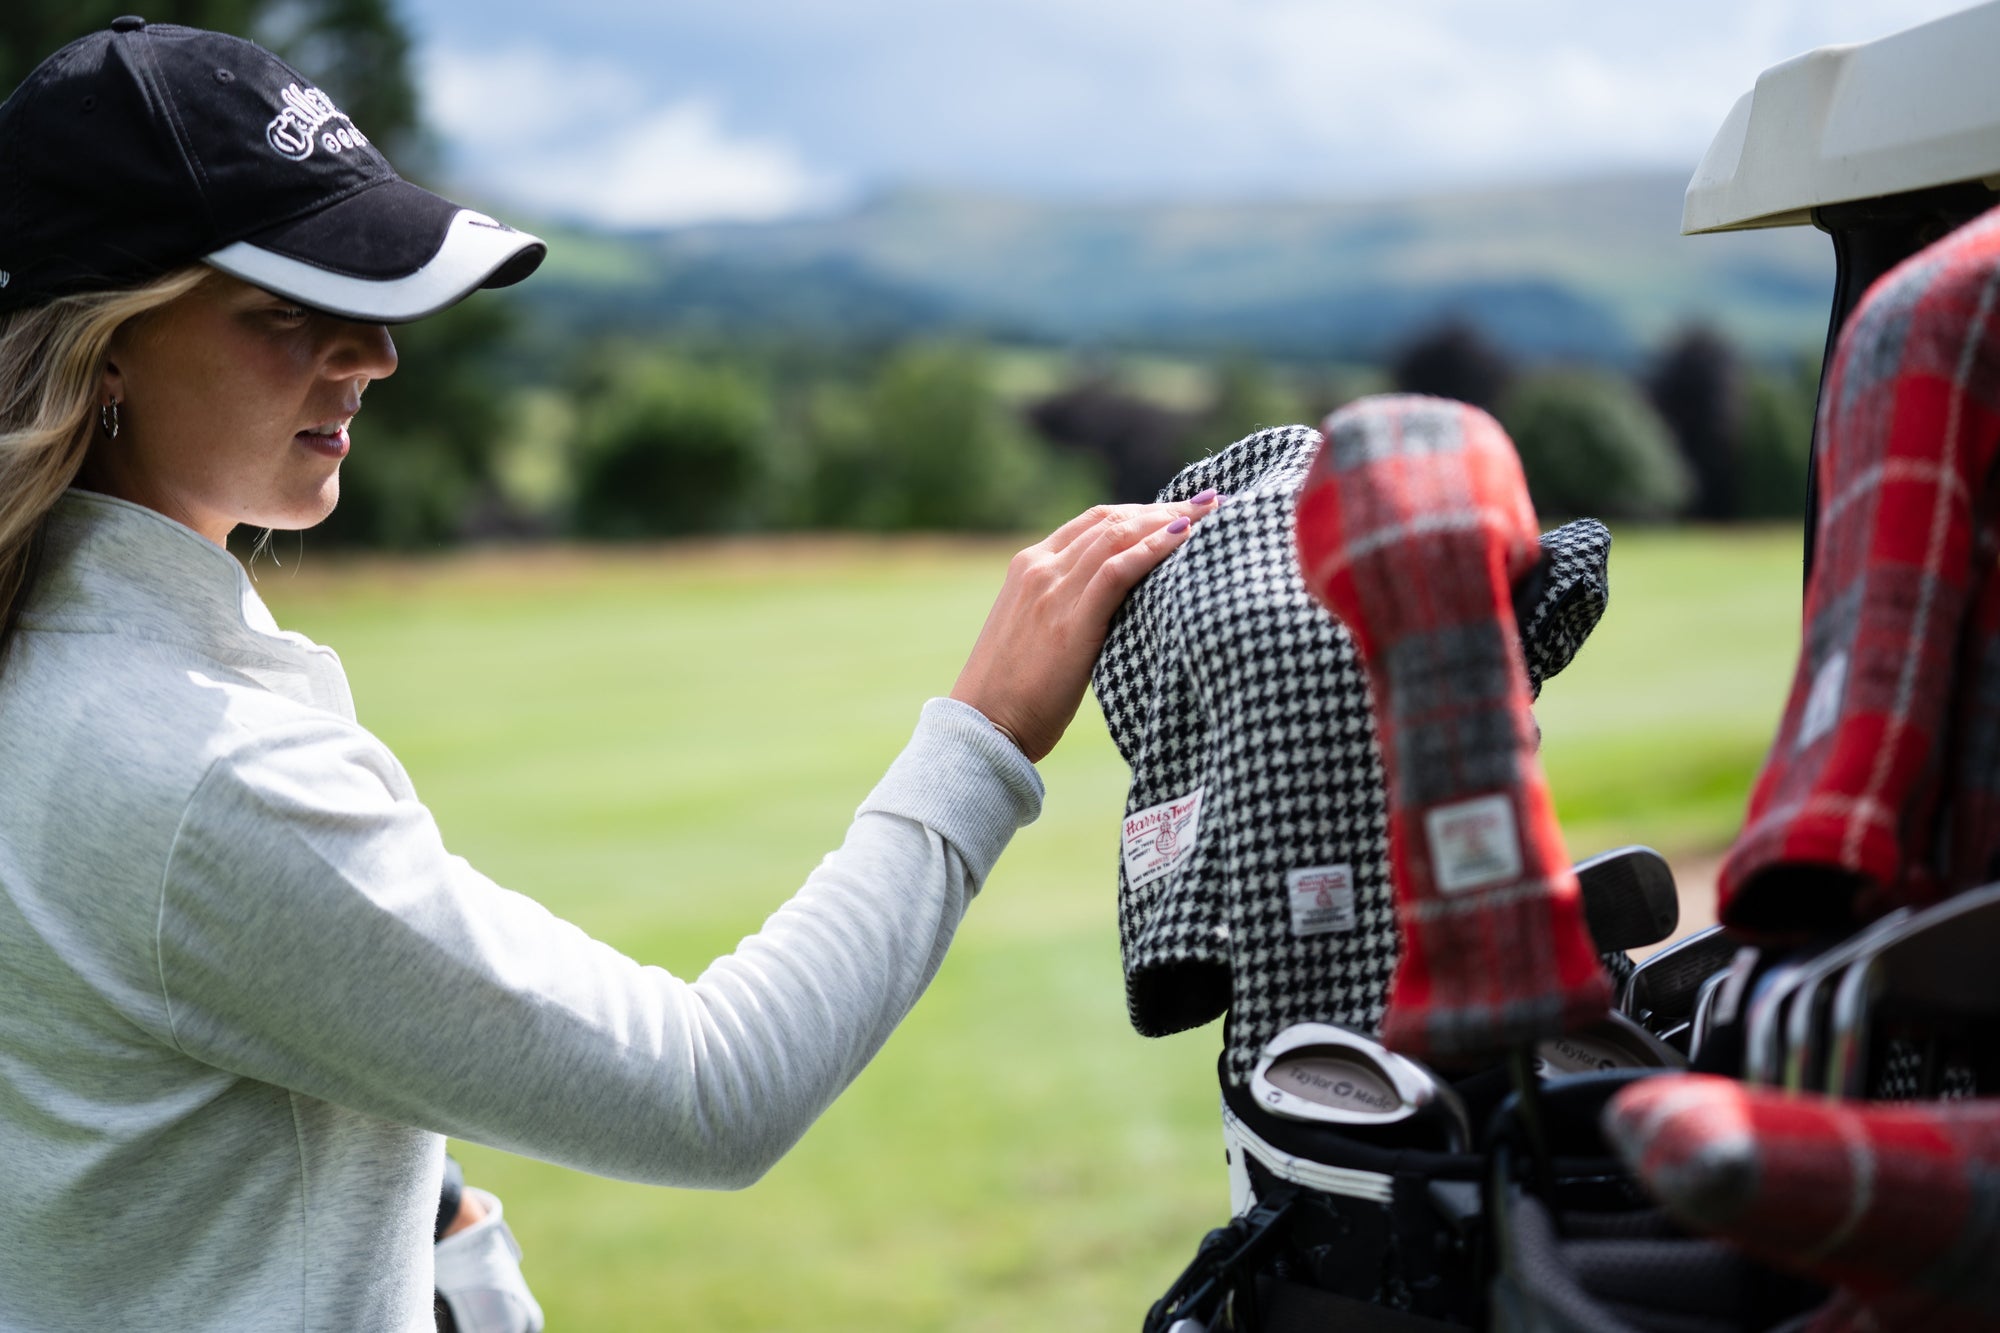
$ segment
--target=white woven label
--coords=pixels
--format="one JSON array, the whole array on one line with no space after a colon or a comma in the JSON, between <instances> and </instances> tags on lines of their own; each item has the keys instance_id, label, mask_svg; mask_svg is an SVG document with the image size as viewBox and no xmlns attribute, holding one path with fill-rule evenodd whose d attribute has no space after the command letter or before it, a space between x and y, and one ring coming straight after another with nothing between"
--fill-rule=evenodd
<instances>
[{"instance_id":1,"label":"white woven label","mask_svg":"<svg viewBox=\"0 0 2000 1333\"><path fill-rule=\"evenodd\" d=\"M1801 720L1795 748L1802 752L1829 731L1839 718L1848 664L1847 652L1843 649L1826 660L1815 675Z\"/></svg>"},{"instance_id":2,"label":"white woven label","mask_svg":"<svg viewBox=\"0 0 2000 1333\"><path fill-rule=\"evenodd\" d=\"M1128 888L1135 889L1170 872L1190 854L1198 835L1201 804L1206 787L1196 789L1180 797L1134 812L1126 817L1123 830L1123 856Z\"/></svg>"},{"instance_id":3,"label":"white woven label","mask_svg":"<svg viewBox=\"0 0 2000 1333\"><path fill-rule=\"evenodd\" d=\"M1352 930L1356 924L1352 868L1345 864L1291 870L1286 875L1292 934L1301 937Z\"/></svg>"},{"instance_id":4,"label":"white woven label","mask_svg":"<svg viewBox=\"0 0 2000 1333\"><path fill-rule=\"evenodd\" d=\"M1513 881L1521 875L1523 859L1512 803L1507 795L1498 793L1432 809L1425 815L1425 827L1434 879L1440 891L1451 893Z\"/></svg>"}]
</instances>

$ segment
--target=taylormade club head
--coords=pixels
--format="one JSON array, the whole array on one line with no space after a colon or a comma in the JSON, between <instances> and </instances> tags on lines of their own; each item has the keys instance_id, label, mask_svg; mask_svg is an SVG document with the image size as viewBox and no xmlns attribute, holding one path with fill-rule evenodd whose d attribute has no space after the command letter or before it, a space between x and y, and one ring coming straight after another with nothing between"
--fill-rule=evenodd
<instances>
[{"instance_id":1,"label":"taylormade club head","mask_svg":"<svg viewBox=\"0 0 2000 1333\"><path fill-rule=\"evenodd\" d=\"M1718 927L1709 927L1640 961L1620 992L1618 1009L1655 1032L1678 1025L1693 1015L1695 998L1703 982L1730 961L1738 944Z\"/></svg>"},{"instance_id":2,"label":"taylormade club head","mask_svg":"<svg viewBox=\"0 0 2000 1333\"><path fill-rule=\"evenodd\" d=\"M1601 1024L1538 1043L1536 1050L1536 1074L1543 1078L1616 1069L1645 1068L1686 1068L1686 1057L1622 1013L1612 1011Z\"/></svg>"},{"instance_id":3,"label":"taylormade club head","mask_svg":"<svg viewBox=\"0 0 2000 1333\"><path fill-rule=\"evenodd\" d=\"M1994 963L2000 956L2000 884L1966 892L1896 923L1857 956L1842 975L1834 995L1826 1079L1828 1091L1852 1098L1865 1097L1871 1029L1885 1017L1947 1019L1961 1023L2000 1014L2000 974Z\"/></svg>"},{"instance_id":4,"label":"taylormade club head","mask_svg":"<svg viewBox=\"0 0 2000 1333\"><path fill-rule=\"evenodd\" d=\"M1434 1126L1444 1151L1466 1152L1471 1140L1471 1125L1464 1105L1454 1089L1417 1061L1398 1055L1368 1037L1333 1024L1309 1023L1290 1026L1266 1044L1249 1084L1253 1101L1266 1112L1282 1118L1366 1129L1412 1122Z\"/></svg>"},{"instance_id":5,"label":"taylormade club head","mask_svg":"<svg viewBox=\"0 0 2000 1333\"><path fill-rule=\"evenodd\" d=\"M1671 937L1678 924L1679 901L1672 871L1662 856L1649 847L1634 845L1608 851L1577 863L1574 868L1580 888L1587 924L1598 952L1605 953L1649 946Z\"/></svg>"}]
</instances>

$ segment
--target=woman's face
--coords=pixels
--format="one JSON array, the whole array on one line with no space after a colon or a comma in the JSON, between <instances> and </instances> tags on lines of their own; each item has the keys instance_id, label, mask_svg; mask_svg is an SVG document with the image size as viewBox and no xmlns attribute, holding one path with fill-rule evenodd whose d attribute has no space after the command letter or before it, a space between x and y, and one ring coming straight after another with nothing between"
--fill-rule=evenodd
<instances>
[{"instance_id":1,"label":"woman's face","mask_svg":"<svg viewBox=\"0 0 2000 1333\"><path fill-rule=\"evenodd\" d=\"M220 544L238 524L290 530L308 527L327 517L339 497L338 468L349 447L347 428L369 383L393 373L398 358L387 329L314 312L219 272L182 298L123 327L112 341L103 382L103 399L118 401L121 430L115 439L96 434L80 478L81 484L155 509Z\"/></svg>"}]
</instances>

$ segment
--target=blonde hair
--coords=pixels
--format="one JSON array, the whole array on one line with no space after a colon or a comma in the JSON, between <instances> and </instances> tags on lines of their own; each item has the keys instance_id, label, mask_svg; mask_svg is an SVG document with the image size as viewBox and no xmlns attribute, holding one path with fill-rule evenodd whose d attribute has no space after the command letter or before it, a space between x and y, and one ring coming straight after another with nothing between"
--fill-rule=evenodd
<instances>
[{"instance_id":1,"label":"blonde hair","mask_svg":"<svg viewBox=\"0 0 2000 1333\"><path fill-rule=\"evenodd\" d=\"M110 344L121 327L182 297L214 274L206 267L194 264L135 288L67 296L0 317L0 661L32 584L47 516L78 473L99 423L101 375Z\"/></svg>"}]
</instances>

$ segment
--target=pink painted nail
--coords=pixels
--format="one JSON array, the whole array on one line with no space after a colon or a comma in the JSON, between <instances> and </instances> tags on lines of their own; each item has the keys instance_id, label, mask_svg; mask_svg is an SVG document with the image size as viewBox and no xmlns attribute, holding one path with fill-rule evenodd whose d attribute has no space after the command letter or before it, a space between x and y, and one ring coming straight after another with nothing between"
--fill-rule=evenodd
<instances>
[{"instance_id":1,"label":"pink painted nail","mask_svg":"<svg viewBox=\"0 0 2000 1333\"><path fill-rule=\"evenodd\" d=\"M1190 503L1198 505L1205 505L1214 501L1219 493L1213 488L1207 488L1191 497Z\"/></svg>"},{"instance_id":2,"label":"pink painted nail","mask_svg":"<svg viewBox=\"0 0 2000 1333\"><path fill-rule=\"evenodd\" d=\"M1178 534L1187 530L1191 525L1191 520L1184 516L1175 519L1165 530L1170 534Z\"/></svg>"}]
</instances>

